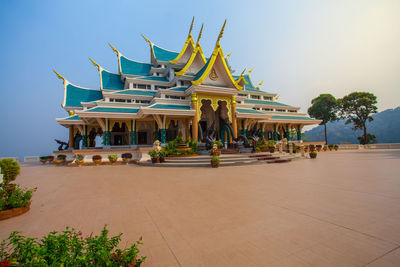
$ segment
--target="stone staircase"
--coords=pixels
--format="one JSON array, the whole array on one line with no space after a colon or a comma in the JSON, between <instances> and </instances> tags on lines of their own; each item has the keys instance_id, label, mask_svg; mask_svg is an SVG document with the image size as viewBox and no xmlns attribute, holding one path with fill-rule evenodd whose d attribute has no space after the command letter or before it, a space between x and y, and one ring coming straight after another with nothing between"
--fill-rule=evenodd
<instances>
[{"instance_id":1,"label":"stone staircase","mask_svg":"<svg viewBox=\"0 0 400 267\"><path fill-rule=\"evenodd\" d=\"M220 167L231 166L251 165L260 164L282 163L289 162L295 158L295 156L286 154L272 155L269 153L245 154L236 153L232 154L222 154L220 157ZM149 161L139 163L142 166L165 167L202 167L211 168L210 159L211 161L211 156L207 155L200 155L193 157L176 157L166 158L165 162L157 164L153 164Z\"/></svg>"}]
</instances>

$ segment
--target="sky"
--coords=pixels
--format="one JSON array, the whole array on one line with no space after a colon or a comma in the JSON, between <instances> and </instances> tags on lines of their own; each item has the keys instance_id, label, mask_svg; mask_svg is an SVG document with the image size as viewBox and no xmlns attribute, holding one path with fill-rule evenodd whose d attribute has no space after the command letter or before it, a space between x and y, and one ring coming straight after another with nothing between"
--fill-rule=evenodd
<instances>
[{"instance_id":1,"label":"sky","mask_svg":"<svg viewBox=\"0 0 400 267\"><path fill-rule=\"evenodd\" d=\"M97 70L90 62L88 57L92 58L104 68L117 73L117 57L107 44L112 43L123 55L138 61L149 62L150 56L149 47L140 34L144 34L154 43L169 50L180 51L186 38L192 17L196 18L192 36L196 38L202 22L204 27L201 43L206 56L211 54L223 22L227 19L224 35L220 43L225 54L232 52L229 63L238 75L244 69L253 68L252 79L256 85L263 79L262 90L280 94L279 101L291 105L301 107L301 112L306 112L312 99L323 93L330 93L339 98L354 91L366 91L374 93L378 98L379 111L400 106L400 0L346 0L324 1L319 0L243 1L173 1L117 1L75 1L19 1L3 0L0 6L0 157L46 155L58 147L53 139L68 140L68 129L58 124L54 119L66 117L67 113L62 109L63 83L52 72L53 67L73 84L94 89L99 89L99 78Z\"/></svg>"}]
</instances>

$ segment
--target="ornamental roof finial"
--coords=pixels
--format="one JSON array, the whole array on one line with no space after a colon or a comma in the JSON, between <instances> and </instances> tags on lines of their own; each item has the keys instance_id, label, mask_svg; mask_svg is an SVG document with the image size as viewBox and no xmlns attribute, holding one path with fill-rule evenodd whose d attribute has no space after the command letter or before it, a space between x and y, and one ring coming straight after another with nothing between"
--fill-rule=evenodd
<instances>
[{"instance_id":1,"label":"ornamental roof finial","mask_svg":"<svg viewBox=\"0 0 400 267\"><path fill-rule=\"evenodd\" d=\"M147 42L151 45L152 44L151 41L142 34L141 35L145 40Z\"/></svg>"},{"instance_id":2,"label":"ornamental roof finial","mask_svg":"<svg viewBox=\"0 0 400 267\"><path fill-rule=\"evenodd\" d=\"M217 41L217 45L218 45L221 38L222 38L223 34L227 19L225 19L224 23L218 37Z\"/></svg>"},{"instance_id":3,"label":"ornamental roof finial","mask_svg":"<svg viewBox=\"0 0 400 267\"><path fill-rule=\"evenodd\" d=\"M189 37L191 34L191 30L192 32L195 17L193 16L191 24L188 35Z\"/></svg>"},{"instance_id":4,"label":"ornamental roof finial","mask_svg":"<svg viewBox=\"0 0 400 267\"><path fill-rule=\"evenodd\" d=\"M253 68L252 68L246 73L248 74L252 72Z\"/></svg>"},{"instance_id":5,"label":"ornamental roof finial","mask_svg":"<svg viewBox=\"0 0 400 267\"><path fill-rule=\"evenodd\" d=\"M263 80L257 85L257 89L258 88L263 84Z\"/></svg>"},{"instance_id":6,"label":"ornamental roof finial","mask_svg":"<svg viewBox=\"0 0 400 267\"><path fill-rule=\"evenodd\" d=\"M89 57L89 59L93 64L95 66L98 68L98 71L101 71L101 68L99 64L98 64L93 60Z\"/></svg>"},{"instance_id":7,"label":"ornamental roof finial","mask_svg":"<svg viewBox=\"0 0 400 267\"><path fill-rule=\"evenodd\" d=\"M58 78L63 80L63 84L65 85L66 79L55 70L53 68L53 72L58 76Z\"/></svg>"},{"instance_id":8,"label":"ornamental roof finial","mask_svg":"<svg viewBox=\"0 0 400 267\"><path fill-rule=\"evenodd\" d=\"M227 54L226 57L227 58L233 53L231 52Z\"/></svg>"},{"instance_id":9,"label":"ornamental roof finial","mask_svg":"<svg viewBox=\"0 0 400 267\"><path fill-rule=\"evenodd\" d=\"M117 53L117 56L120 56L120 54L118 50L109 43L108 43L110 47L111 47L113 51Z\"/></svg>"},{"instance_id":10,"label":"ornamental roof finial","mask_svg":"<svg viewBox=\"0 0 400 267\"><path fill-rule=\"evenodd\" d=\"M246 70L246 68L245 68L240 75L240 76L244 76L243 75Z\"/></svg>"},{"instance_id":11,"label":"ornamental roof finial","mask_svg":"<svg viewBox=\"0 0 400 267\"><path fill-rule=\"evenodd\" d=\"M204 24L202 24L199 34L197 40L196 45L200 44L199 43L199 41L202 35L202 32Z\"/></svg>"}]
</instances>

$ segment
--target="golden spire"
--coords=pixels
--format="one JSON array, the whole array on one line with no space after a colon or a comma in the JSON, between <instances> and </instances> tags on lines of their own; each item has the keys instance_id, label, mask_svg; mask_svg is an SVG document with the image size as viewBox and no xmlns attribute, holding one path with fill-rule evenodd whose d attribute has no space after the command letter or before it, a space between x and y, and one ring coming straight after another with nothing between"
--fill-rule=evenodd
<instances>
[{"instance_id":1,"label":"golden spire","mask_svg":"<svg viewBox=\"0 0 400 267\"><path fill-rule=\"evenodd\" d=\"M253 68L252 68L246 73L248 74L252 72Z\"/></svg>"},{"instance_id":2,"label":"golden spire","mask_svg":"<svg viewBox=\"0 0 400 267\"><path fill-rule=\"evenodd\" d=\"M227 58L233 53L231 52L227 54L226 57Z\"/></svg>"},{"instance_id":3,"label":"golden spire","mask_svg":"<svg viewBox=\"0 0 400 267\"><path fill-rule=\"evenodd\" d=\"M279 97L280 95L279 94L274 98L275 102Z\"/></svg>"},{"instance_id":4,"label":"golden spire","mask_svg":"<svg viewBox=\"0 0 400 267\"><path fill-rule=\"evenodd\" d=\"M202 35L202 32L204 24L202 24L199 34L197 40L196 45L200 44L199 43L199 41Z\"/></svg>"},{"instance_id":5,"label":"golden spire","mask_svg":"<svg viewBox=\"0 0 400 267\"><path fill-rule=\"evenodd\" d=\"M191 32L193 28L194 20L195 17L193 16L191 24L188 35L189 37L191 34Z\"/></svg>"},{"instance_id":6,"label":"golden spire","mask_svg":"<svg viewBox=\"0 0 400 267\"><path fill-rule=\"evenodd\" d=\"M93 60L89 57L89 59L93 64L95 66L98 68L98 71L101 71L101 68L99 64L98 64Z\"/></svg>"},{"instance_id":7,"label":"golden spire","mask_svg":"<svg viewBox=\"0 0 400 267\"><path fill-rule=\"evenodd\" d=\"M142 34L141 35L145 40L147 42L150 44L152 44L151 41Z\"/></svg>"},{"instance_id":8,"label":"golden spire","mask_svg":"<svg viewBox=\"0 0 400 267\"><path fill-rule=\"evenodd\" d=\"M219 45L219 42L223 35L224 30L226 23L227 20L225 19L224 23L218 37L216 44Z\"/></svg>"},{"instance_id":9,"label":"golden spire","mask_svg":"<svg viewBox=\"0 0 400 267\"><path fill-rule=\"evenodd\" d=\"M120 56L120 52L114 47L109 43L108 43L110 47L111 47L113 51L117 53L117 56Z\"/></svg>"},{"instance_id":10,"label":"golden spire","mask_svg":"<svg viewBox=\"0 0 400 267\"><path fill-rule=\"evenodd\" d=\"M58 76L58 78L63 80L63 84L65 85L66 79L55 70L53 68L53 72Z\"/></svg>"},{"instance_id":11,"label":"golden spire","mask_svg":"<svg viewBox=\"0 0 400 267\"><path fill-rule=\"evenodd\" d=\"M257 88L261 86L263 83L263 79L257 86Z\"/></svg>"}]
</instances>

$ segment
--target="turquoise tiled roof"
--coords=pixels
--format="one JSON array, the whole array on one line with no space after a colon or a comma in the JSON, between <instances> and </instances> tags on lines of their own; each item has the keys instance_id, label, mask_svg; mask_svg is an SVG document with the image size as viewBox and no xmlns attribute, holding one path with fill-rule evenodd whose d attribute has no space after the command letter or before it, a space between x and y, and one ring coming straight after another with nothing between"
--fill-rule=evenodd
<instances>
[{"instance_id":1,"label":"turquoise tiled roof","mask_svg":"<svg viewBox=\"0 0 400 267\"><path fill-rule=\"evenodd\" d=\"M164 78L166 77L152 76L148 76L144 77L141 77L137 79L146 80L157 81L168 82L168 79Z\"/></svg>"},{"instance_id":2,"label":"turquoise tiled roof","mask_svg":"<svg viewBox=\"0 0 400 267\"><path fill-rule=\"evenodd\" d=\"M185 110L189 110L192 108L189 106L177 105L161 104L155 104L155 105L150 107L150 108L157 109L170 109Z\"/></svg>"},{"instance_id":3,"label":"turquoise tiled roof","mask_svg":"<svg viewBox=\"0 0 400 267\"><path fill-rule=\"evenodd\" d=\"M81 120L81 119L78 115L75 115L71 116L67 118L64 119L66 120Z\"/></svg>"},{"instance_id":4,"label":"turquoise tiled roof","mask_svg":"<svg viewBox=\"0 0 400 267\"><path fill-rule=\"evenodd\" d=\"M130 113L135 114L140 110L138 109L126 108L122 108L104 107L94 107L94 108L86 110L84 111L87 112L97 112L114 113Z\"/></svg>"},{"instance_id":5,"label":"turquoise tiled roof","mask_svg":"<svg viewBox=\"0 0 400 267\"><path fill-rule=\"evenodd\" d=\"M196 75L194 79L194 80L198 80L202 75L205 71L207 67L209 64L210 60L209 59L203 68L201 69L200 70Z\"/></svg>"},{"instance_id":6,"label":"turquoise tiled roof","mask_svg":"<svg viewBox=\"0 0 400 267\"><path fill-rule=\"evenodd\" d=\"M177 57L179 53L167 50L162 48L155 45L152 46L153 50L155 56L158 61L169 61L173 60Z\"/></svg>"},{"instance_id":7,"label":"turquoise tiled roof","mask_svg":"<svg viewBox=\"0 0 400 267\"><path fill-rule=\"evenodd\" d=\"M124 90L113 93L113 94L117 94L132 95L140 95L149 96L153 96L158 92L154 91L150 91L146 90L147 91L142 90L130 89L126 89L128 90Z\"/></svg>"},{"instance_id":8,"label":"turquoise tiled roof","mask_svg":"<svg viewBox=\"0 0 400 267\"><path fill-rule=\"evenodd\" d=\"M280 115L274 115L273 114L272 119L279 119L296 120L314 120L314 119L307 117L290 116Z\"/></svg>"},{"instance_id":9,"label":"turquoise tiled roof","mask_svg":"<svg viewBox=\"0 0 400 267\"><path fill-rule=\"evenodd\" d=\"M246 90L253 91L260 91L259 89L254 86L252 82L249 74L244 74L243 76L245 80L248 83L244 85L244 89ZM232 77L236 80L241 76L239 75L235 75Z\"/></svg>"},{"instance_id":10,"label":"turquoise tiled roof","mask_svg":"<svg viewBox=\"0 0 400 267\"><path fill-rule=\"evenodd\" d=\"M260 114L266 114L264 113L263 112L251 109L236 109L237 112L241 113L245 113Z\"/></svg>"},{"instance_id":11,"label":"turquoise tiled roof","mask_svg":"<svg viewBox=\"0 0 400 267\"><path fill-rule=\"evenodd\" d=\"M272 101L260 100L246 99L245 98L244 103L255 104L273 105L280 106L288 106L288 105L281 103Z\"/></svg>"},{"instance_id":12,"label":"turquoise tiled roof","mask_svg":"<svg viewBox=\"0 0 400 267\"><path fill-rule=\"evenodd\" d=\"M129 59L121 55L120 60L121 68L121 72L124 74L136 75L141 76L148 75L150 71L151 67L151 64L138 62Z\"/></svg>"},{"instance_id":13,"label":"turquoise tiled roof","mask_svg":"<svg viewBox=\"0 0 400 267\"><path fill-rule=\"evenodd\" d=\"M102 92L98 90L95 90L83 88L71 84L67 84L66 89L65 103L65 107L82 107L81 102L89 102L99 100L103 98L102 96Z\"/></svg>"},{"instance_id":14,"label":"turquoise tiled roof","mask_svg":"<svg viewBox=\"0 0 400 267\"><path fill-rule=\"evenodd\" d=\"M111 90L120 90L124 89L124 84L121 80L121 76L118 74L111 73L107 71L103 70L101 71L102 81L102 89Z\"/></svg>"},{"instance_id":15,"label":"turquoise tiled roof","mask_svg":"<svg viewBox=\"0 0 400 267\"><path fill-rule=\"evenodd\" d=\"M175 87L173 88L169 88L169 90L174 91L187 91L185 90L189 87Z\"/></svg>"}]
</instances>

